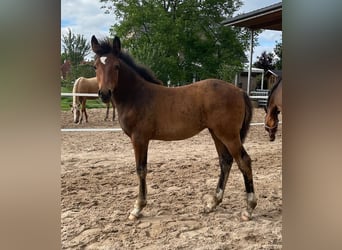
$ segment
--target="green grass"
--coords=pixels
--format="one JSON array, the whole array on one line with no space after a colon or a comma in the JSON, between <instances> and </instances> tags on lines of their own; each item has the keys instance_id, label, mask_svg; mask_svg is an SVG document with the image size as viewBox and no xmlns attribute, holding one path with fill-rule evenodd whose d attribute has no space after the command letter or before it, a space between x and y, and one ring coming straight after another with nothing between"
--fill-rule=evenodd
<instances>
[{"instance_id":1,"label":"green grass","mask_svg":"<svg viewBox=\"0 0 342 250\"><path fill-rule=\"evenodd\" d=\"M87 100L86 104L86 108L88 109L97 108L102 108L106 107L104 103L99 99L95 99L97 100ZM72 97L61 97L61 101L60 106L61 106L61 110L64 111L70 110L70 106L72 105ZM61 89L61 93L72 93L72 85L70 86L62 86Z\"/></svg>"}]
</instances>

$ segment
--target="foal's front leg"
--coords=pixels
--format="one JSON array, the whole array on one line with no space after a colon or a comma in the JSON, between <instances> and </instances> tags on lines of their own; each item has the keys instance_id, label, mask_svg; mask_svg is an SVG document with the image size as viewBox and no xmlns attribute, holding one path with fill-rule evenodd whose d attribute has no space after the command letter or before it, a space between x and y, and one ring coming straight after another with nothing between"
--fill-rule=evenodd
<instances>
[{"instance_id":1,"label":"foal's front leg","mask_svg":"<svg viewBox=\"0 0 342 250\"><path fill-rule=\"evenodd\" d=\"M134 220L138 219L141 214L142 209L146 206L147 202L146 196L147 196L146 176L147 174L147 157L148 145L148 141L138 139L133 137L132 140L133 145L135 154L136 164L136 169L139 180L139 192L138 197L135 203L134 208L131 212L129 216L129 220Z\"/></svg>"},{"instance_id":2,"label":"foal's front leg","mask_svg":"<svg viewBox=\"0 0 342 250\"><path fill-rule=\"evenodd\" d=\"M109 114L109 109L110 107L108 102L106 105L106 115L104 121L107 121Z\"/></svg>"}]
</instances>

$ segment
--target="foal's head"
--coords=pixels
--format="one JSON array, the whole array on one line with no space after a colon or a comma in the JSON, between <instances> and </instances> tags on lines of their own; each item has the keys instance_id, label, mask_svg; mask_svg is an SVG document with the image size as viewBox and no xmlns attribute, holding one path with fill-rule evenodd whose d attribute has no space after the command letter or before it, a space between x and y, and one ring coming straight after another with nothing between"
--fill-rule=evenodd
<instances>
[{"instance_id":1,"label":"foal's head","mask_svg":"<svg viewBox=\"0 0 342 250\"><path fill-rule=\"evenodd\" d=\"M112 45L108 39L99 43L95 36L92 36L91 43L92 49L96 55L95 61L94 65L96 72L97 81L99 85L99 90L98 94L103 102L108 103L110 100L118 80L118 73L120 65L118 57L121 51L121 43L119 38L115 37Z\"/></svg>"},{"instance_id":2,"label":"foal's head","mask_svg":"<svg viewBox=\"0 0 342 250\"><path fill-rule=\"evenodd\" d=\"M277 131L279 121L278 118L278 114L280 113L282 104L282 99L281 95L282 91L282 79L283 78L279 77L277 82L274 85L271 90L268 98L266 107L265 108L266 115L265 116L265 130L267 131L269 135L270 141L274 141L275 139L275 135Z\"/></svg>"},{"instance_id":3,"label":"foal's head","mask_svg":"<svg viewBox=\"0 0 342 250\"><path fill-rule=\"evenodd\" d=\"M278 119L278 115L280 112L277 108L276 106L271 107L269 106L266 108L265 109L266 113L265 118L265 130L268 132L270 141L274 141L275 139L275 135L277 131L278 127L279 120Z\"/></svg>"}]
</instances>

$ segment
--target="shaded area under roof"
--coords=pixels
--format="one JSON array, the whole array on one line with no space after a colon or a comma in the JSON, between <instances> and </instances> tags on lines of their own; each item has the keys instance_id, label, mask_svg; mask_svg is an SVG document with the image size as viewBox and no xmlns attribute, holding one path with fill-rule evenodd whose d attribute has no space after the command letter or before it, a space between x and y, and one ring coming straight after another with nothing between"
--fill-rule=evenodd
<instances>
[{"instance_id":1,"label":"shaded area under roof","mask_svg":"<svg viewBox=\"0 0 342 250\"><path fill-rule=\"evenodd\" d=\"M232 26L245 27L249 28L253 30L262 29L275 30L282 31L282 2L280 2L275 4L250 12L243 14L237 16L226 20L221 23L222 25L227 26Z\"/></svg>"}]
</instances>

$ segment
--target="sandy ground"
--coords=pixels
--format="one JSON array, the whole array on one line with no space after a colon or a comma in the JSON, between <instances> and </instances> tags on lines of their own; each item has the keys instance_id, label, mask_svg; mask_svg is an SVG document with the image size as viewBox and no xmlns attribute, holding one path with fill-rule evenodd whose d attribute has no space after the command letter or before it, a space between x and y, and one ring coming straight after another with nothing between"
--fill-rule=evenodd
<instances>
[{"instance_id":1,"label":"sandy ground","mask_svg":"<svg viewBox=\"0 0 342 250\"><path fill-rule=\"evenodd\" d=\"M170 142L152 141L149 146L147 183L148 187L148 203L143 212L143 217L137 221L129 221L128 216L134 204L138 191L138 180L135 171L135 163L133 151L129 138L122 132L61 132L61 231L62 249L241 249L282 249L282 130L280 125L275 142L270 142L263 126L252 126L244 145L252 160L255 187L258 203L251 221L245 222L240 220L240 213L246 206L243 177L234 161L222 202L213 213L204 213L203 196L214 193L219 175L218 157L210 133L206 129L196 136L186 140ZM61 113L61 128L81 127L86 128L105 128L119 127L117 120L104 122L105 109L88 110L89 120L88 124L74 125L70 111ZM264 113L263 109L254 109L253 122L263 122Z\"/></svg>"}]
</instances>

